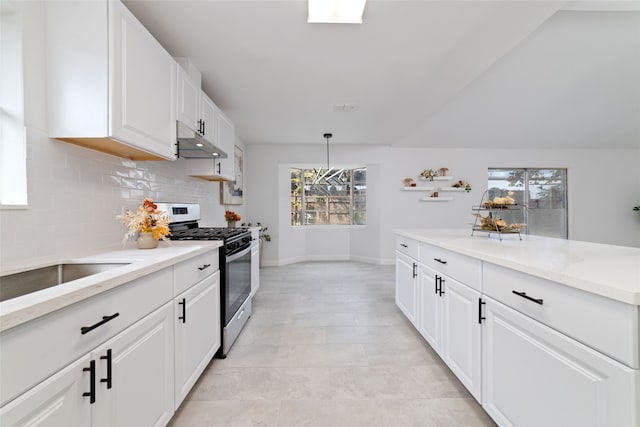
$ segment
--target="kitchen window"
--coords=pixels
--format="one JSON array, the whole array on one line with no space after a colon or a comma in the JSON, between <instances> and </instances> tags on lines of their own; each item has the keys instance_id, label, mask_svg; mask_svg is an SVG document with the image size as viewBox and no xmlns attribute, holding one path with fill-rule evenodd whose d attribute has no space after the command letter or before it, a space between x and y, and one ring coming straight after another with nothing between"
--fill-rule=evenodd
<instances>
[{"instance_id":1,"label":"kitchen window","mask_svg":"<svg viewBox=\"0 0 640 427\"><path fill-rule=\"evenodd\" d=\"M516 203L527 206L523 211L526 226L526 234L563 238L568 238L567 189L567 169L533 168L489 168L488 173L488 197L491 201L495 197L503 197L513 193L511 197L515 199Z\"/></svg>"},{"instance_id":2,"label":"kitchen window","mask_svg":"<svg viewBox=\"0 0 640 427\"><path fill-rule=\"evenodd\" d=\"M295 226L320 225L366 225L366 167L352 169L334 168L329 169L323 168L291 168L291 224Z\"/></svg>"},{"instance_id":3,"label":"kitchen window","mask_svg":"<svg viewBox=\"0 0 640 427\"><path fill-rule=\"evenodd\" d=\"M27 203L26 149L24 117L24 96L22 50L22 16L20 10L11 1L1 1L0 6L0 151L0 207L5 208L15 208L24 207Z\"/></svg>"}]
</instances>

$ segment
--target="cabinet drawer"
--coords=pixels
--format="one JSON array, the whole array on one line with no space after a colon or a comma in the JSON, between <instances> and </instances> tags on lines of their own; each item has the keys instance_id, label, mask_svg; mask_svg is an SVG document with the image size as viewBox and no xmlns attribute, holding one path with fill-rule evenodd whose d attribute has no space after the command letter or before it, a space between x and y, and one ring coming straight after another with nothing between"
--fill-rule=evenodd
<instances>
[{"instance_id":1,"label":"cabinet drawer","mask_svg":"<svg viewBox=\"0 0 640 427\"><path fill-rule=\"evenodd\" d=\"M420 261L438 272L442 273L476 290L481 291L482 269L482 262L478 259L463 255L425 243L420 243Z\"/></svg>"},{"instance_id":2,"label":"cabinet drawer","mask_svg":"<svg viewBox=\"0 0 640 427\"><path fill-rule=\"evenodd\" d=\"M514 309L579 341L635 369L640 368L639 347L639 307L627 304L547 280L485 262L483 269L483 285L484 293Z\"/></svg>"},{"instance_id":3,"label":"cabinet drawer","mask_svg":"<svg viewBox=\"0 0 640 427\"><path fill-rule=\"evenodd\" d=\"M198 282L219 270L219 251L216 249L188 260L174 266L174 296L178 295Z\"/></svg>"},{"instance_id":4,"label":"cabinet drawer","mask_svg":"<svg viewBox=\"0 0 640 427\"><path fill-rule=\"evenodd\" d=\"M49 314L35 320L5 331L0 336L0 369L1 373L0 400L2 405L59 370L74 360L87 353L171 299L172 295L172 269L167 268ZM111 316L118 312L116 317L82 335L81 328L94 325L102 320L104 316Z\"/></svg>"},{"instance_id":5,"label":"cabinet drawer","mask_svg":"<svg viewBox=\"0 0 640 427\"><path fill-rule=\"evenodd\" d=\"M396 237L396 250L409 256L415 259L415 260L419 260L420 256L419 257L420 244L418 241L411 239L403 237Z\"/></svg>"}]
</instances>

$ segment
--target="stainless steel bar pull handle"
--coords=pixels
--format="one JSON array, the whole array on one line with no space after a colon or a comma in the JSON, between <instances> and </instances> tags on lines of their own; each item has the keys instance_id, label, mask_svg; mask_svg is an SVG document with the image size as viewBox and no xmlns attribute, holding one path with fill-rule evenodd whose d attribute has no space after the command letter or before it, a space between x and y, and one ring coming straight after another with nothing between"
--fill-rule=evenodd
<instances>
[{"instance_id":1,"label":"stainless steel bar pull handle","mask_svg":"<svg viewBox=\"0 0 640 427\"><path fill-rule=\"evenodd\" d=\"M536 303L540 305L543 305L543 299L539 299L533 298L527 295L526 292L521 292L514 290L513 289L512 293L517 295L528 300Z\"/></svg>"}]
</instances>

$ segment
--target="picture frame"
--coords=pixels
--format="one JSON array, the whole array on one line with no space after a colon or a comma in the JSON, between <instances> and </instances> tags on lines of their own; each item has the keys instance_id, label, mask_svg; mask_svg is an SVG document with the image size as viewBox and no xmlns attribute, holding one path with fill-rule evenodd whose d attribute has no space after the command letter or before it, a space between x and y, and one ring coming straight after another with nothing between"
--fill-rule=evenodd
<instances>
[{"instance_id":1,"label":"picture frame","mask_svg":"<svg viewBox=\"0 0 640 427\"><path fill-rule=\"evenodd\" d=\"M238 146L234 146L234 174L235 178L234 181L222 181L220 187L220 202L224 205L243 205L243 189L244 185L243 180L243 167L244 163L243 158L243 151Z\"/></svg>"}]
</instances>

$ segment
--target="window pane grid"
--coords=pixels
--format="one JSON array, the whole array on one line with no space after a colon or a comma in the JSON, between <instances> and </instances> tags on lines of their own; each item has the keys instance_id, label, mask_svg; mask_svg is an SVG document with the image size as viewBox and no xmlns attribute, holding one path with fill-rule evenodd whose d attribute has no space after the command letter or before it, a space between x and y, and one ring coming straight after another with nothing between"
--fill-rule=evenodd
<instances>
[{"instance_id":1,"label":"window pane grid","mask_svg":"<svg viewBox=\"0 0 640 427\"><path fill-rule=\"evenodd\" d=\"M320 168L306 169L292 168L291 173L291 225L364 225L366 221L366 168L352 169L324 169Z\"/></svg>"}]
</instances>

